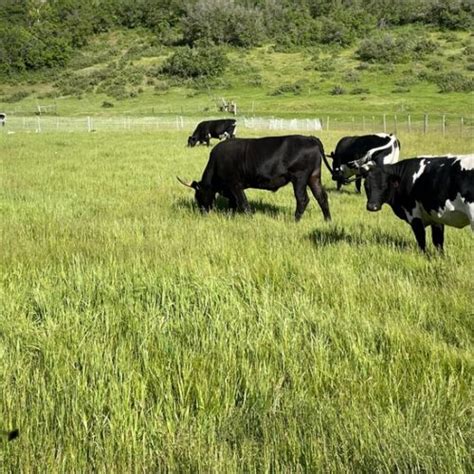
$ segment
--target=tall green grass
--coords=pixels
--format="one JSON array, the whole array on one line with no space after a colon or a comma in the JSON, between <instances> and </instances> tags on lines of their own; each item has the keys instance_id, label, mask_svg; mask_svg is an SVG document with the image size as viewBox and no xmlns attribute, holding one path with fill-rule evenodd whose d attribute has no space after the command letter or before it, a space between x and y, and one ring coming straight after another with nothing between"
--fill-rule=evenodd
<instances>
[{"instance_id":1,"label":"tall green grass","mask_svg":"<svg viewBox=\"0 0 474 474\"><path fill-rule=\"evenodd\" d=\"M376 215L365 212L365 200L349 187L339 194L324 172L334 222L326 224L314 199L300 223L293 223L294 197L289 186L276 193L248 191L253 216L229 215L222 200L212 214L202 217L192 204L192 194L175 180L176 175L198 179L208 158L208 148L185 149L186 132L139 133L4 135L0 142L2 162L2 239L0 345L0 428L20 427L20 438L0 445L1 472L142 472L165 471L188 472L308 471L317 472L472 472L473 306L473 238L470 230L447 229L445 257L420 255L409 227L386 209ZM472 151L472 142L431 135L401 135L403 155ZM332 150L340 134L320 134L327 151Z\"/></svg>"}]
</instances>

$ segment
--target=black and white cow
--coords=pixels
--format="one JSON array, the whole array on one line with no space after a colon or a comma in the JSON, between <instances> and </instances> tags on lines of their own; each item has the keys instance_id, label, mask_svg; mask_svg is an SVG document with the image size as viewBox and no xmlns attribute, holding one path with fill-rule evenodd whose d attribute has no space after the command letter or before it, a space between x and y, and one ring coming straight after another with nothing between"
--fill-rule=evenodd
<instances>
[{"instance_id":1,"label":"black and white cow","mask_svg":"<svg viewBox=\"0 0 474 474\"><path fill-rule=\"evenodd\" d=\"M351 176L356 175L356 186L357 192L360 192L361 184L361 178L358 174L358 171L361 166L371 161L377 164L392 164L397 162L399 158L400 148L400 142L394 134L379 133L370 135L342 137L337 144L335 151L330 154L333 160L333 180L337 181L337 189L339 190L347 181Z\"/></svg>"},{"instance_id":2,"label":"black and white cow","mask_svg":"<svg viewBox=\"0 0 474 474\"><path fill-rule=\"evenodd\" d=\"M6 120L6 114L4 113L0 113L0 124L2 127L5 126Z\"/></svg>"},{"instance_id":3,"label":"black and white cow","mask_svg":"<svg viewBox=\"0 0 474 474\"><path fill-rule=\"evenodd\" d=\"M217 120L209 120L200 122L193 133L188 139L188 146L193 147L199 143L206 143L209 147L211 138L225 139L234 137L235 135L236 119L219 119Z\"/></svg>"},{"instance_id":4,"label":"black and white cow","mask_svg":"<svg viewBox=\"0 0 474 474\"><path fill-rule=\"evenodd\" d=\"M297 204L295 215L297 221L301 218L309 202L307 188L308 186L320 206L326 221L331 219L326 192L321 184L321 165L324 152L323 145L318 138L310 136L292 135L260 138L237 138L219 143L211 152L200 182L187 182L178 178L181 183L195 190L195 198L201 210L207 212L212 208L217 193L227 198L231 209L247 213L250 209L244 190L248 188L262 189L275 191L291 182L293 186Z\"/></svg>"},{"instance_id":5,"label":"black and white cow","mask_svg":"<svg viewBox=\"0 0 474 474\"><path fill-rule=\"evenodd\" d=\"M373 164L365 165L366 173L365 187L367 196L367 211L379 211L384 203L389 204L396 215L410 224L420 248L425 251L426 247L425 226L432 226L432 241L436 248L442 251L444 240L444 225L461 228L469 224L474 232L474 155L458 155L458 156L422 157L405 160L393 165L378 166Z\"/></svg>"}]
</instances>

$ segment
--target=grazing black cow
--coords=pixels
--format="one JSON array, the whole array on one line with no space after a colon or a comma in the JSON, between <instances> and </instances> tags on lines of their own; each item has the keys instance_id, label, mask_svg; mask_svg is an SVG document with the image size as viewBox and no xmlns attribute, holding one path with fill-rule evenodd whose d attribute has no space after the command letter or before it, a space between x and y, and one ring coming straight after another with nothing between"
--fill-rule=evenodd
<instances>
[{"instance_id":1,"label":"grazing black cow","mask_svg":"<svg viewBox=\"0 0 474 474\"><path fill-rule=\"evenodd\" d=\"M361 178L358 174L358 169L367 162L372 161L378 164L392 164L397 162L399 158L400 146L399 140L392 134L381 133L369 135L344 137L337 143L335 151L330 155L333 159L333 180L337 181L337 189L339 190L347 181L351 176L356 175L356 190L360 193L361 183Z\"/></svg>"},{"instance_id":2,"label":"grazing black cow","mask_svg":"<svg viewBox=\"0 0 474 474\"><path fill-rule=\"evenodd\" d=\"M195 189L195 198L202 211L208 211L212 208L217 192L228 199L231 209L248 213L250 209L244 190L248 188L263 189L276 191L290 182L293 184L294 192L297 203L295 217L297 221L301 218L309 201L307 189L308 185L320 206L326 221L331 219L326 192L321 183L321 164L324 151L321 141L316 137L296 135L243 139L237 138L220 143L211 151L208 163L200 181L186 182L178 178L181 183Z\"/></svg>"},{"instance_id":3,"label":"grazing black cow","mask_svg":"<svg viewBox=\"0 0 474 474\"><path fill-rule=\"evenodd\" d=\"M367 197L367 211L379 211L384 203L388 203L398 217L408 222L412 228L419 246L423 252L426 248L425 227L429 225L432 227L432 241L436 248L442 251L444 239L444 225L461 228L469 224L474 232L474 154L454 157L445 157L415 158L402 161L396 164L383 166L371 165L366 165L370 170L366 175L365 186Z\"/></svg>"},{"instance_id":4,"label":"grazing black cow","mask_svg":"<svg viewBox=\"0 0 474 474\"><path fill-rule=\"evenodd\" d=\"M193 133L188 139L188 146L194 147L197 143L206 143L208 147L210 144L210 138L227 139L235 136L236 119L220 119L218 120L212 120L200 122Z\"/></svg>"},{"instance_id":5,"label":"grazing black cow","mask_svg":"<svg viewBox=\"0 0 474 474\"><path fill-rule=\"evenodd\" d=\"M6 120L6 114L4 113L0 113L0 123L2 127L5 126Z\"/></svg>"}]
</instances>

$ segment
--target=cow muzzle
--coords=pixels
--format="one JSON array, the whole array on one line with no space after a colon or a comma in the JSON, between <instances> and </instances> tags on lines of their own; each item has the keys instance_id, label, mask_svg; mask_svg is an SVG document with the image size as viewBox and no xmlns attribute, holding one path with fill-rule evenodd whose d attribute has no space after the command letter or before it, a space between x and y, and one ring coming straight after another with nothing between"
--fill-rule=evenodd
<instances>
[{"instance_id":1,"label":"cow muzzle","mask_svg":"<svg viewBox=\"0 0 474 474\"><path fill-rule=\"evenodd\" d=\"M379 211L381 208L381 206L375 203L372 203L368 202L366 208L368 211L373 212Z\"/></svg>"}]
</instances>

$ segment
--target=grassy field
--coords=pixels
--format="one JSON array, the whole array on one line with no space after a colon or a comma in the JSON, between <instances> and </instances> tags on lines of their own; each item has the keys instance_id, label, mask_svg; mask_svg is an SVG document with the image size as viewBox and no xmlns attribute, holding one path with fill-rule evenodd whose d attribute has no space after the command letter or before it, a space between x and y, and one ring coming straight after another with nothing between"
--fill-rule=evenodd
<instances>
[{"instance_id":1,"label":"grassy field","mask_svg":"<svg viewBox=\"0 0 474 474\"><path fill-rule=\"evenodd\" d=\"M333 221L326 224L314 199L299 224L293 223L294 199L290 186L276 192L248 191L253 216L229 215L224 204L205 218L193 206L192 193L177 182L175 175L198 179L209 155L206 148L185 149L186 133L20 134L0 136L2 167L2 241L0 347L0 429L20 428L20 439L0 445L1 472L349 472L473 472L472 386L474 381L473 240L471 230L447 228L445 257L421 255L408 226L386 209L376 215L365 212L365 199L349 187L339 194L325 172ZM403 157L422 153L473 152L472 140L431 135L401 135ZM340 134L324 132L320 135L327 151L332 150Z\"/></svg>"}]
</instances>

